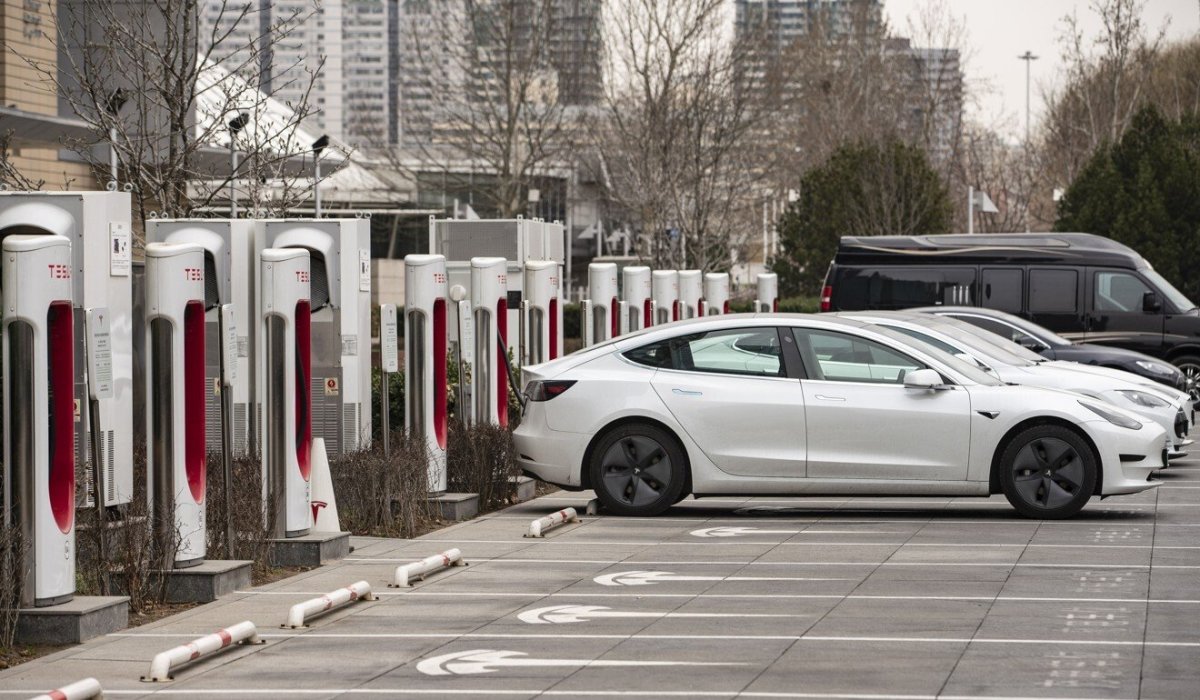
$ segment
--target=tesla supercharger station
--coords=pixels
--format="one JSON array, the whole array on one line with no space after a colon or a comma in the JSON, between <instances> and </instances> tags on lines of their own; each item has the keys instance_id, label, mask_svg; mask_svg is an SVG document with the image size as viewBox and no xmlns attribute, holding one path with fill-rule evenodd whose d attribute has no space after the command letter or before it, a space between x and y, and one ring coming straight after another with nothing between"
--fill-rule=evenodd
<instances>
[{"instance_id":1,"label":"tesla supercharger station","mask_svg":"<svg viewBox=\"0 0 1200 700\"><path fill-rule=\"evenodd\" d=\"M562 307L560 300L560 267L556 261L527 261L524 267L524 280L525 298L522 302L522 347L524 354L522 365L536 365L556 359L560 356L563 342Z\"/></svg>"},{"instance_id":2,"label":"tesla supercharger station","mask_svg":"<svg viewBox=\"0 0 1200 700\"><path fill-rule=\"evenodd\" d=\"M93 444L97 444L104 482L103 505L116 506L129 503L134 496L133 451L134 428L132 276L131 199L128 193L106 192L0 192L0 239L12 234L58 234L71 242L71 300L73 308L74 368L74 447L76 464L88 466ZM97 399L98 414L94 417L86 381L85 320L89 310L106 310L112 376L111 394ZM90 505L90 491L79 490L80 505ZM91 483L91 469L86 469L85 483ZM92 425L99 435L92 436Z\"/></svg>"},{"instance_id":3,"label":"tesla supercharger station","mask_svg":"<svg viewBox=\"0 0 1200 700\"><path fill-rule=\"evenodd\" d=\"M330 455L339 455L369 448L371 432L371 308L370 220L365 219L314 219L263 221L263 246L269 248L297 248L309 251L311 268L312 370L310 391L312 402L314 436L323 438Z\"/></svg>"},{"instance_id":4,"label":"tesla supercharger station","mask_svg":"<svg viewBox=\"0 0 1200 700\"><path fill-rule=\"evenodd\" d=\"M721 315L730 313L729 295L730 291L730 275L726 273L706 273L704 279L705 315Z\"/></svg>"},{"instance_id":5,"label":"tesla supercharger station","mask_svg":"<svg viewBox=\"0 0 1200 700\"><path fill-rule=\"evenodd\" d=\"M652 295L651 271L649 267L641 266L632 266L622 269L622 293L623 299L620 304L620 333L625 334L654 325L654 303Z\"/></svg>"},{"instance_id":6,"label":"tesla supercharger station","mask_svg":"<svg viewBox=\"0 0 1200 700\"><path fill-rule=\"evenodd\" d=\"M221 397L221 368L223 359L232 368L231 445L234 455L251 454L251 438L256 435L255 386L254 374L255 284L258 263L257 234L259 222L246 219L159 219L146 221L146 241L153 242L197 244L203 248L204 263L206 323L205 346L206 370L206 439L208 452L220 452L222 448ZM224 349L222 323L227 331L235 332L236 346L232 357L221 358Z\"/></svg>"},{"instance_id":7,"label":"tesla supercharger station","mask_svg":"<svg viewBox=\"0 0 1200 700\"><path fill-rule=\"evenodd\" d=\"M445 467L448 430L447 404L448 296L446 261L443 255L414 255L405 257L405 394L406 398L405 427L409 435L423 438L427 446L428 458L428 490L432 493L444 492L448 486Z\"/></svg>"},{"instance_id":8,"label":"tesla supercharger station","mask_svg":"<svg viewBox=\"0 0 1200 700\"><path fill-rule=\"evenodd\" d=\"M71 242L68 238L54 235L11 235L3 241L3 356L4 516L7 524L19 526L28 546L22 565L16 568L24 575L22 606L46 606L68 601L75 591L75 429L74 406L75 360Z\"/></svg>"},{"instance_id":9,"label":"tesla supercharger station","mask_svg":"<svg viewBox=\"0 0 1200 700\"><path fill-rule=\"evenodd\" d=\"M678 272L673 270L657 270L652 272L653 299L655 307L654 325L658 325L679 320L679 281Z\"/></svg>"},{"instance_id":10,"label":"tesla supercharger station","mask_svg":"<svg viewBox=\"0 0 1200 700\"><path fill-rule=\"evenodd\" d=\"M617 337L620 333L620 303L618 298L617 267L615 263L593 263L588 264L588 299L581 303L582 320L581 327L585 347Z\"/></svg>"},{"instance_id":11,"label":"tesla supercharger station","mask_svg":"<svg viewBox=\"0 0 1200 700\"><path fill-rule=\"evenodd\" d=\"M145 246L146 274L146 339L147 491L151 513L162 544L175 544L173 564L176 569L201 563L205 557L206 429L205 325L205 249L195 244L149 243Z\"/></svg>"},{"instance_id":12,"label":"tesla supercharger station","mask_svg":"<svg viewBox=\"0 0 1200 700\"><path fill-rule=\"evenodd\" d=\"M778 311L778 277L776 273L759 273L757 276L757 296L755 302L755 312L773 313Z\"/></svg>"},{"instance_id":13,"label":"tesla supercharger station","mask_svg":"<svg viewBox=\"0 0 1200 700\"><path fill-rule=\"evenodd\" d=\"M262 448L262 494L267 528L275 538L300 536L308 533L312 524L310 474L312 464L311 375L310 257L307 250L291 248L261 250L259 274L260 287L258 387L263 413Z\"/></svg>"},{"instance_id":14,"label":"tesla supercharger station","mask_svg":"<svg viewBox=\"0 0 1200 700\"><path fill-rule=\"evenodd\" d=\"M703 298L703 273L699 270L682 270L678 272L679 320L694 318L704 315Z\"/></svg>"},{"instance_id":15,"label":"tesla supercharger station","mask_svg":"<svg viewBox=\"0 0 1200 700\"><path fill-rule=\"evenodd\" d=\"M508 378L506 365L508 344L507 281L507 262L505 258L489 257L476 257L470 261L470 300L474 318L474 348L471 376L472 421L476 424L508 425Z\"/></svg>"}]
</instances>

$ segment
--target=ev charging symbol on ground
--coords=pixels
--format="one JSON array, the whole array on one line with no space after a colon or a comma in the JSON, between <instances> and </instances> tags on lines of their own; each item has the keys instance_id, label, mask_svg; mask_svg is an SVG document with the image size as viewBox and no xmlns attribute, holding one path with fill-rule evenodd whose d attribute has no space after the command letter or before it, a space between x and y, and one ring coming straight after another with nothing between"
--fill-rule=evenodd
<instances>
[{"instance_id":1,"label":"ev charging symbol on ground","mask_svg":"<svg viewBox=\"0 0 1200 700\"><path fill-rule=\"evenodd\" d=\"M688 575L681 575L663 571L629 571L598 576L593 579L598 584L608 586L640 586L671 582L723 582L774 581L843 581L852 579L840 578L787 577L704 576Z\"/></svg>"},{"instance_id":2,"label":"ev charging symbol on ground","mask_svg":"<svg viewBox=\"0 0 1200 700\"><path fill-rule=\"evenodd\" d=\"M552 659L528 658L528 654L516 651L477 649L441 655L417 663L417 670L424 674L437 676L456 675L470 675L494 672L503 668L560 667L612 667L683 666L739 666L745 664L722 662L667 661L598 659Z\"/></svg>"},{"instance_id":3,"label":"ev charging symbol on ground","mask_svg":"<svg viewBox=\"0 0 1200 700\"><path fill-rule=\"evenodd\" d=\"M525 611L519 614L517 619L530 624L566 624L605 619L651 619L674 618L782 618L808 617L804 615L780 614L710 613L692 613L653 611L617 611L604 606L588 605L557 605Z\"/></svg>"}]
</instances>

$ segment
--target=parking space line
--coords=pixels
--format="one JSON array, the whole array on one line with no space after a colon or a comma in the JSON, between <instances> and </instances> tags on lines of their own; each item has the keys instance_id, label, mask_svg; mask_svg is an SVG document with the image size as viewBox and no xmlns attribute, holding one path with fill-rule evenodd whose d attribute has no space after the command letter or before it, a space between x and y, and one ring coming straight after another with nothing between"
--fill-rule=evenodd
<instances>
[{"instance_id":1,"label":"parking space line","mask_svg":"<svg viewBox=\"0 0 1200 700\"><path fill-rule=\"evenodd\" d=\"M1077 696L1027 696L894 694L790 692L776 691L672 691L650 690L615 690L601 689L583 690L468 688L426 688L422 689L406 687L384 688L333 688L319 689L306 687L302 688L232 688L210 689L179 688L139 689L105 689L104 695L210 695L233 696L257 695L285 697L295 695L316 695L453 696L536 696L645 697L768 698L803 700L1117 700L1121 699ZM0 695L34 695L37 690L0 689Z\"/></svg>"},{"instance_id":2,"label":"parking space line","mask_svg":"<svg viewBox=\"0 0 1200 700\"><path fill-rule=\"evenodd\" d=\"M798 561L710 561L610 560L494 558L490 559L472 558L472 565L477 568L481 565L501 563L520 564L584 564L641 566L645 565L666 566L694 565L715 566L790 566L837 567L841 566L862 567L892 566L897 567L1009 567L1071 569L1151 569L1151 564L1138 564L1088 563L1068 564L1024 562L943 562L918 561L848 562ZM1153 569L1200 569L1200 565L1153 565ZM407 560L377 559L351 560L361 563L387 563Z\"/></svg>"},{"instance_id":3,"label":"parking space line","mask_svg":"<svg viewBox=\"0 0 1200 700\"><path fill-rule=\"evenodd\" d=\"M627 593L593 592L582 593L562 592L547 593L532 591L527 592L463 591L433 591L416 589L411 591L379 591L374 594L381 597L458 597L476 598L497 597L536 599L546 597L577 598L665 598L794 599L870 600L889 601L1041 602L1056 603L1168 604L1200 605L1200 599L1124 598L1090 598L1011 596L942 596L928 595L922 596L851 594L742 594L720 593L648 593L639 591ZM239 594L294 597L320 595L313 591L238 591Z\"/></svg>"},{"instance_id":4,"label":"parking space line","mask_svg":"<svg viewBox=\"0 0 1200 700\"><path fill-rule=\"evenodd\" d=\"M324 632L289 633L270 632L258 634L263 639L465 639L548 640L580 639L585 640L643 640L759 642L770 641L859 643L923 643L927 644L1048 645L1079 646L1199 648L1200 642L1185 642L1126 640L1094 640L950 637L884 636L775 635L665 634L537 633L438 632L434 633L346 633ZM173 633L116 633L107 636L121 638L176 638L192 636L195 632Z\"/></svg>"},{"instance_id":5,"label":"parking space line","mask_svg":"<svg viewBox=\"0 0 1200 700\"><path fill-rule=\"evenodd\" d=\"M1024 548L1115 549L1200 550L1200 546L1181 545L1129 544L1067 544L1045 543L999 543L923 542L851 542L823 541L807 542L785 541L757 541L729 539L712 542L672 541L652 543L581 541L573 541L569 544L625 546L648 544L655 544L659 546L684 545L690 546L715 544L728 546L739 545L858 547L882 547L886 546L905 547L968 548L972 549L989 548ZM397 562L410 560L402 558L370 557L348 557L345 561L372 561L379 562L388 561ZM473 540L458 540L467 543L481 543ZM551 544L548 540L536 544Z\"/></svg>"}]
</instances>

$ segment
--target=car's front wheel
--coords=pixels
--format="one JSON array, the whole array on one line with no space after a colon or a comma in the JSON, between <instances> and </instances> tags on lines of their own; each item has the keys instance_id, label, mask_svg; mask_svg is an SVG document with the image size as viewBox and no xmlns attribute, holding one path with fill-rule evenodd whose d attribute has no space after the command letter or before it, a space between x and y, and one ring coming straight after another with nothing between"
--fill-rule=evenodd
<instances>
[{"instance_id":1,"label":"car's front wheel","mask_svg":"<svg viewBox=\"0 0 1200 700\"><path fill-rule=\"evenodd\" d=\"M1082 437L1068 428L1052 425L1039 425L1026 429L1013 438L1005 448L999 464L1002 490L1011 505L1024 516L1039 519L1060 519L1073 516L1083 508L1094 492L1098 470L1094 453Z\"/></svg>"},{"instance_id":2,"label":"car's front wheel","mask_svg":"<svg viewBox=\"0 0 1200 700\"><path fill-rule=\"evenodd\" d=\"M686 477L685 457L675 438L660 427L649 424L635 423L622 425L604 435L596 445L592 453L590 468L591 484L601 502L610 512L620 515L645 516L658 515L682 498Z\"/></svg>"}]
</instances>

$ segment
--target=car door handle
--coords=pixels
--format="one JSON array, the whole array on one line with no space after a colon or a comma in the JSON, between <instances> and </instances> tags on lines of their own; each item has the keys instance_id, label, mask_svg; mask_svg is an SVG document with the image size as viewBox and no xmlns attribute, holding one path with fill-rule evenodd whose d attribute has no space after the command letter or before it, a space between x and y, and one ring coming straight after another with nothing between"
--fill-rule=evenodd
<instances>
[{"instance_id":1,"label":"car door handle","mask_svg":"<svg viewBox=\"0 0 1200 700\"><path fill-rule=\"evenodd\" d=\"M700 391L684 390L686 389L672 388L672 393L677 395L684 396L701 396L704 394Z\"/></svg>"},{"instance_id":2,"label":"car door handle","mask_svg":"<svg viewBox=\"0 0 1200 700\"><path fill-rule=\"evenodd\" d=\"M843 397L832 396L820 394L815 394L815 398L820 400L829 401L844 402L846 399Z\"/></svg>"}]
</instances>

